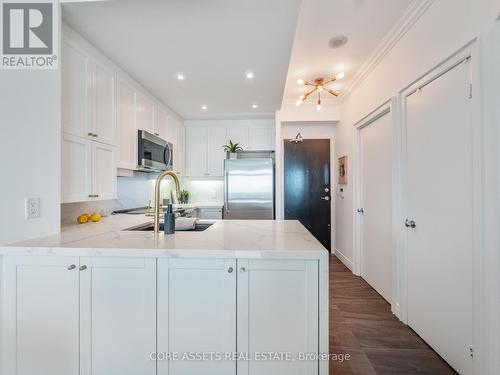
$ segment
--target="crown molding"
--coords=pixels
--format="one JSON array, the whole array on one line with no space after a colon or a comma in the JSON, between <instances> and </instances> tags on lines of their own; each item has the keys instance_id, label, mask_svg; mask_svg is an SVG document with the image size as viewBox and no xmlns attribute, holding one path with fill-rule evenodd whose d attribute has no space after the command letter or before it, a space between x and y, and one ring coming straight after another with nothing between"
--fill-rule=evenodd
<instances>
[{"instance_id":1,"label":"crown molding","mask_svg":"<svg viewBox=\"0 0 500 375\"><path fill-rule=\"evenodd\" d=\"M347 86L345 90L341 91L339 98L341 102L347 98L367 77L396 45L399 41L412 27L436 0L413 0L408 7L405 12L391 30L384 38L367 60L361 67L355 75L351 82Z\"/></svg>"}]
</instances>

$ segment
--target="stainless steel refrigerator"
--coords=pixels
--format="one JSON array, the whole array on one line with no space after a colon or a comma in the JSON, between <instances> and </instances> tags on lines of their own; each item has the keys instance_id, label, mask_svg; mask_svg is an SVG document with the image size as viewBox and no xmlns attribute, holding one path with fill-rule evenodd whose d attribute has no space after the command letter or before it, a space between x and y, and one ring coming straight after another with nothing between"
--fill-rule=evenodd
<instances>
[{"instance_id":1,"label":"stainless steel refrigerator","mask_svg":"<svg viewBox=\"0 0 500 375\"><path fill-rule=\"evenodd\" d=\"M241 159L225 159L224 164L224 219L252 219L271 220L275 218L275 191L274 158L243 158Z\"/></svg>"}]
</instances>

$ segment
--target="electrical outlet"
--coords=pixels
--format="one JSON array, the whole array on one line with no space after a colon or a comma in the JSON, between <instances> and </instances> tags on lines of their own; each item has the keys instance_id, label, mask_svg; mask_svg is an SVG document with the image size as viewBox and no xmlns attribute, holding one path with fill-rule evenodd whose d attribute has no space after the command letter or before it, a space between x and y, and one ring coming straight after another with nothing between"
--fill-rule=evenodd
<instances>
[{"instance_id":1,"label":"electrical outlet","mask_svg":"<svg viewBox=\"0 0 500 375\"><path fill-rule=\"evenodd\" d=\"M41 216L41 212L40 199L39 197L34 197L28 198L29 197L25 198L25 205L26 213L25 211L26 219L30 219L37 218Z\"/></svg>"}]
</instances>

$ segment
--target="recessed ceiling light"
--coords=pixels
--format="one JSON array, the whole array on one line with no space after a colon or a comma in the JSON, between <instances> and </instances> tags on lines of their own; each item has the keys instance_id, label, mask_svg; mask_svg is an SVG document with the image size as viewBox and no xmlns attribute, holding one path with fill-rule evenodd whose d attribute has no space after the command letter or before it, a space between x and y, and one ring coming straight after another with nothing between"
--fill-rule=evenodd
<instances>
[{"instance_id":1,"label":"recessed ceiling light","mask_svg":"<svg viewBox=\"0 0 500 375\"><path fill-rule=\"evenodd\" d=\"M206 110L209 108L205 105L204 105L202 106L201 107L202 110Z\"/></svg>"},{"instance_id":2,"label":"recessed ceiling light","mask_svg":"<svg viewBox=\"0 0 500 375\"><path fill-rule=\"evenodd\" d=\"M258 107L258 105L256 104L252 104L252 106L250 106L254 109L257 109Z\"/></svg>"},{"instance_id":3,"label":"recessed ceiling light","mask_svg":"<svg viewBox=\"0 0 500 375\"><path fill-rule=\"evenodd\" d=\"M246 78L249 79L253 79L254 77L254 73L251 71L247 71L246 74Z\"/></svg>"},{"instance_id":4,"label":"recessed ceiling light","mask_svg":"<svg viewBox=\"0 0 500 375\"><path fill-rule=\"evenodd\" d=\"M185 78L183 74L182 73L178 73L176 77L177 77L178 80L184 80Z\"/></svg>"},{"instance_id":5,"label":"recessed ceiling light","mask_svg":"<svg viewBox=\"0 0 500 375\"><path fill-rule=\"evenodd\" d=\"M300 85L304 85L305 81L303 79L299 78L298 80L297 78L297 84Z\"/></svg>"},{"instance_id":6,"label":"recessed ceiling light","mask_svg":"<svg viewBox=\"0 0 500 375\"><path fill-rule=\"evenodd\" d=\"M339 35L334 37L329 40L328 44L330 48L335 49L342 47L348 42L348 38L344 35Z\"/></svg>"}]
</instances>

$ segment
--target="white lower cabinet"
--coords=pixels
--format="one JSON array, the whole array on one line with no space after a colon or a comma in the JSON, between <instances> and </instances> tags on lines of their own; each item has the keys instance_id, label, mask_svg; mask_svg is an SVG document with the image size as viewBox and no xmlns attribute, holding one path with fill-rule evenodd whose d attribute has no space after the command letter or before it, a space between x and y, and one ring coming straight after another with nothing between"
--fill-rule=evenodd
<instances>
[{"instance_id":1,"label":"white lower cabinet","mask_svg":"<svg viewBox=\"0 0 500 375\"><path fill-rule=\"evenodd\" d=\"M236 353L236 259L160 259L158 266L158 352L179 356L178 360L158 360L158 375L189 375L193 374L214 375L236 375L236 360L213 360L205 361L182 359L186 353Z\"/></svg>"},{"instance_id":2,"label":"white lower cabinet","mask_svg":"<svg viewBox=\"0 0 500 375\"><path fill-rule=\"evenodd\" d=\"M78 257L53 257L21 256L19 257L5 257L4 271L2 283L3 297L2 306L2 323L0 331L2 338L2 354L0 364L0 373L7 375L79 375L79 290Z\"/></svg>"},{"instance_id":3,"label":"white lower cabinet","mask_svg":"<svg viewBox=\"0 0 500 375\"><path fill-rule=\"evenodd\" d=\"M281 260L254 259L249 260L238 260L237 341L238 352L248 353L249 361L238 361L237 375L293 375L318 374L319 364L317 360L302 360L301 354L315 354L319 352L318 311L318 262L314 260ZM265 358L266 353L289 355L288 359Z\"/></svg>"},{"instance_id":4,"label":"white lower cabinet","mask_svg":"<svg viewBox=\"0 0 500 375\"><path fill-rule=\"evenodd\" d=\"M150 353L156 350L156 259L105 257L90 258L39 256L13 257L6 256L3 281L4 298L1 335L3 343L1 374L18 375L81 375L138 374L156 374L156 363L150 359Z\"/></svg>"},{"instance_id":5,"label":"white lower cabinet","mask_svg":"<svg viewBox=\"0 0 500 375\"><path fill-rule=\"evenodd\" d=\"M302 360L300 353L317 354L319 346L318 328L319 324L318 260L186 258L22 256L0 256L1 294L0 373L11 375L193 375L306 375L319 373L318 360Z\"/></svg>"},{"instance_id":6,"label":"white lower cabinet","mask_svg":"<svg viewBox=\"0 0 500 375\"><path fill-rule=\"evenodd\" d=\"M92 257L80 259L81 268L86 267L80 273L80 331L81 375L107 375L111 374L130 375L156 375L156 364L150 357L156 350L156 260L151 258Z\"/></svg>"},{"instance_id":7,"label":"white lower cabinet","mask_svg":"<svg viewBox=\"0 0 500 375\"><path fill-rule=\"evenodd\" d=\"M216 374L271 375L291 375L318 374L318 360L301 360L300 353L318 353L319 347L318 322L318 260L272 260L160 259L158 270L158 352L181 357L186 353L220 353L224 359L215 361L167 360L158 362L158 375ZM271 352L292 356L281 360L263 358ZM240 354L239 360L224 360L227 352Z\"/></svg>"}]
</instances>

